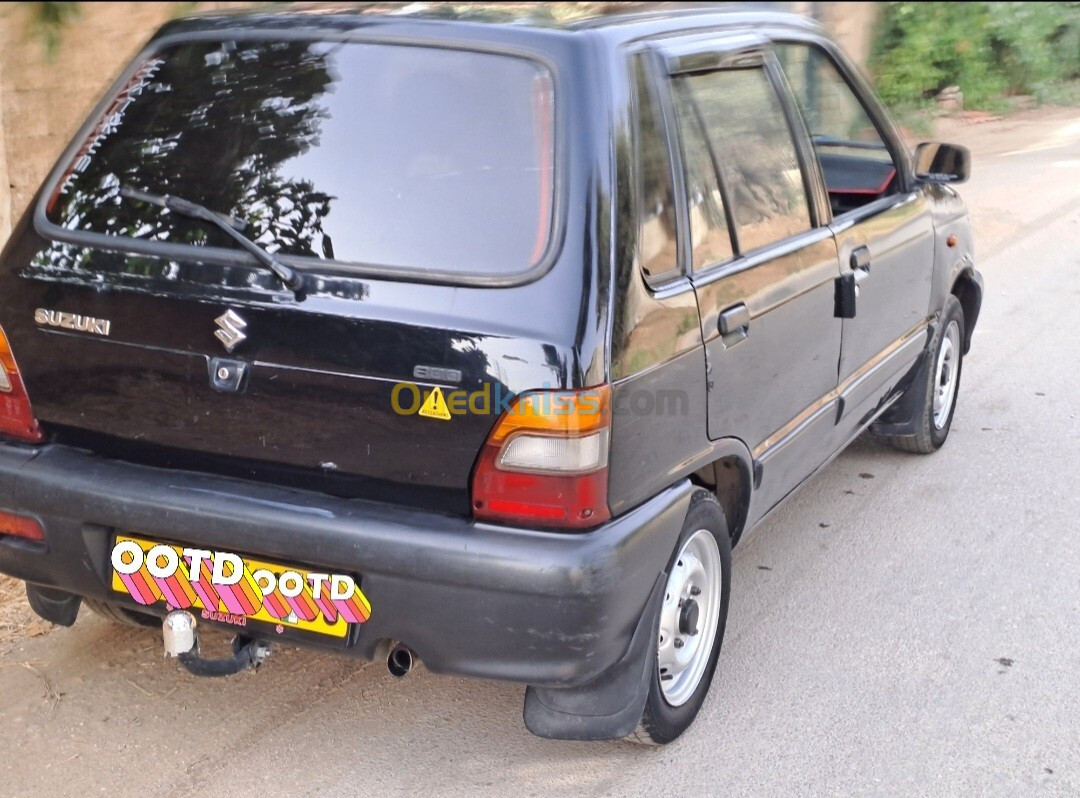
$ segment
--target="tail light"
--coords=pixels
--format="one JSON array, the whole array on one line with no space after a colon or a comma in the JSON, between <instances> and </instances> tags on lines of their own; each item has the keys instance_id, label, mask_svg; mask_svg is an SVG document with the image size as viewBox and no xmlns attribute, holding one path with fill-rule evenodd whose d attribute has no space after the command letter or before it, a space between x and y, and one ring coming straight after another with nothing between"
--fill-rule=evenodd
<instances>
[{"instance_id":1,"label":"tail light","mask_svg":"<svg viewBox=\"0 0 1080 798\"><path fill-rule=\"evenodd\" d=\"M0 537L7 536L12 536L34 541L44 541L44 532L39 522L34 518L5 511L0 511Z\"/></svg>"},{"instance_id":2,"label":"tail light","mask_svg":"<svg viewBox=\"0 0 1080 798\"><path fill-rule=\"evenodd\" d=\"M474 516L479 519L504 523L578 529L594 526L611 518L607 502L608 461L610 422L610 387L605 385L581 391L539 391L520 394L499 420L485 443L473 475L472 494Z\"/></svg>"},{"instance_id":3,"label":"tail light","mask_svg":"<svg viewBox=\"0 0 1080 798\"><path fill-rule=\"evenodd\" d=\"M0 434L29 442L37 443L42 441L43 437L33 413L24 385L4 331L0 327Z\"/></svg>"}]
</instances>

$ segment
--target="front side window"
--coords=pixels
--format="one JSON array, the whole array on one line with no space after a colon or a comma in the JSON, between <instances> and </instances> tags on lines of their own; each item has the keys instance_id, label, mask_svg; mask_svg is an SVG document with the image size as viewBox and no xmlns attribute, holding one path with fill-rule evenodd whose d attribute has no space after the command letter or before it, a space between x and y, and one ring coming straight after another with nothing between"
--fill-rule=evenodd
<instances>
[{"instance_id":1,"label":"front side window","mask_svg":"<svg viewBox=\"0 0 1080 798\"><path fill-rule=\"evenodd\" d=\"M252 239L281 256L412 270L500 277L525 272L542 258L553 222L554 150L553 82L548 70L529 59L463 50L355 42L247 41L186 42L166 47L141 66L100 119L62 177L46 213L48 221L69 231L203 248L235 246L219 230L119 196L122 186L182 197L243 220Z\"/></svg>"},{"instance_id":2,"label":"front side window","mask_svg":"<svg viewBox=\"0 0 1080 798\"><path fill-rule=\"evenodd\" d=\"M834 214L838 215L859 207L898 190L895 165L886 144L860 100L826 52L812 45L788 43L775 45L775 50L803 117L821 167Z\"/></svg>"},{"instance_id":3,"label":"front side window","mask_svg":"<svg viewBox=\"0 0 1080 798\"><path fill-rule=\"evenodd\" d=\"M810 229L811 222L805 185L792 132L777 93L763 67L721 70L677 77L675 81L675 93L682 118L699 118L729 197L739 252L746 253Z\"/></svg>"}]
</instances>

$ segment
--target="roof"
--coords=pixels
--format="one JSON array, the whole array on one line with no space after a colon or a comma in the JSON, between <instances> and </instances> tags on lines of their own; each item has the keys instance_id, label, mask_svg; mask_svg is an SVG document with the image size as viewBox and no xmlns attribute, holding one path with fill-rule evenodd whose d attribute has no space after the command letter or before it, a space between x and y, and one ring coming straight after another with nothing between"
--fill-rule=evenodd
<instances>
[{"instance_id":1,"label":"roof","mask_svg":"<svg viewBox=\"0 0 1080 798\"><path fill-rule=\"evenodd\" d=\"M226 30L249 29L268 30L313 29L339 33L394 25L490 29L504 25L509 29L568 34L586 31L604 31L608 39L632 39L657 33L697 28L761 25L808 28L817 27L806 18L775 10L787 3L674 2L570 3L537 3L370 2L366 3L311 3L274 9L226 11L192 15L166 25L158 35L215 29Z\"/></svg>"}]
</instances>

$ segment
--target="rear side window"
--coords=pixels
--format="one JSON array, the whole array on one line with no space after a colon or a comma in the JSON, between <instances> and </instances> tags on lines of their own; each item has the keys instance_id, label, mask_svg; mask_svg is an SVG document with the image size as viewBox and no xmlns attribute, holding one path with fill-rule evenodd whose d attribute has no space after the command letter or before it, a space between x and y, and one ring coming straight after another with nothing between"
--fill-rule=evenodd
<instances>
[{"instance_id":1,"label":"rear side window","mask_svg":"<svg viewBox=\"0 0 1080 798\"><path fill-rule=\"evenodd\" d=\"M47 220L70 231L202 247L234 247L217 229L120 198L121 185L180 196L242 219L250 236L272 251L295 258L487 277L518 275L541 261L553 223L554 117L552 77L543 66L524 58L455 49L350 42L221 41L174 44L141 66L80 149L49 202Z\"/></svg>"},{"instance_id":2,"label":"rear side window","mask_svg":"<svg viewBox=\"0 0 1080 798\"><path fill-rule=\"evenodd\" d=\"M729 195L739 251L745 253L810 229L811 223L805 186L792 133L777 94L763 68L745 68L714 71L675 78L675 93L682 118L699 118Z\"/></svg>"}]
</instances>

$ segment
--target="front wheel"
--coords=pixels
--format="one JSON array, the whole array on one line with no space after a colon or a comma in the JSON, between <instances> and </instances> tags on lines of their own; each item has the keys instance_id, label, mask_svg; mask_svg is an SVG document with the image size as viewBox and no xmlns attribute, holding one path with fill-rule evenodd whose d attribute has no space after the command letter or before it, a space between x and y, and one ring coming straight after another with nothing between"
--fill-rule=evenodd
<instances>
[{"instance_id":1,"label":"front wheel","mask_svg":"<svg viewBox=\"0 0 1080 798\"><path fill-rule=\"evenodd\" d=\"M906 451L926 454L934 452L943 445L950 431L960 385L963 355L962 346L965 334L965 320L962 307L955 296L949 296L942 312L941 323L931 343L930 350L933 359L927 373L927 380L921 384L912 385L908 390L922 392L918 424L914 434L888 437L889 442L896 448Z\"/></svg>"},{"instance_id":2,"label":"front wheel","mask_svg":"<svg viewBox=\"0 0 1080 798\"><path fill-rule=\"evenodd\" d=\"M645 708L632 740L653 745L669 743L682 734L695 718L707 695L722 645L729 604L731 565L730 533L722 507L711 493L699 491L693 497L671 562L657 624L655 643L657 655Z\"/></svg>"}]
</instances>

